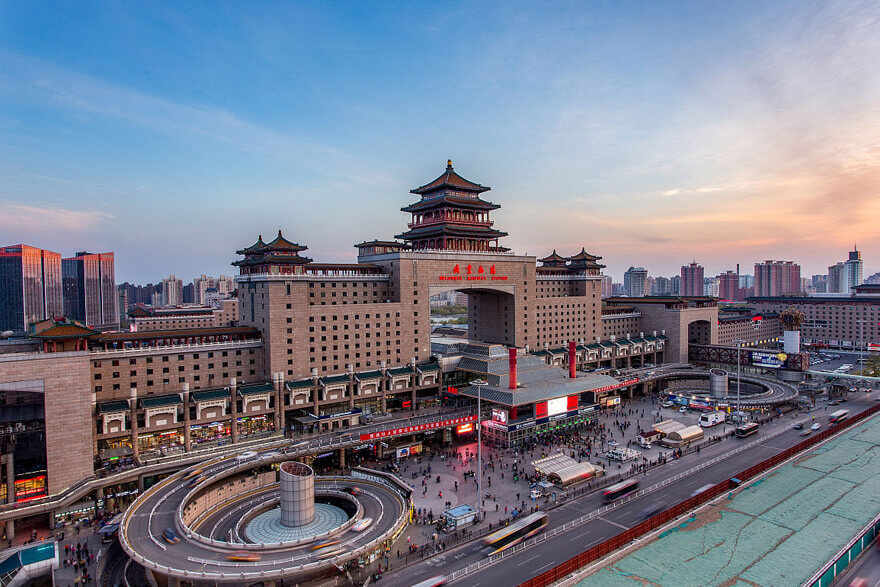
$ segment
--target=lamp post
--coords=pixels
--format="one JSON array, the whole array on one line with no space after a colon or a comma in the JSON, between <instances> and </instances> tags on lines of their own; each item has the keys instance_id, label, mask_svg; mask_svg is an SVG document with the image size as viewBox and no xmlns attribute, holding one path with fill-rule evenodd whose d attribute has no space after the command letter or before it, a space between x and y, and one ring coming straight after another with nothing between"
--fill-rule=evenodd
<instances>
[{"instance_id":1,"label":"lamp post","mask_svg":"<svg viewBox=\"0 0 880 587\"><path fill-rule=\"evenodd\" d=\"M478 454L478 492L477 501L479 520L482 521L483 508L482 507L482 460L481 456L482 452L481 435L481 392L482 388L490 385L486 380L478 379L470 382L471 385L477 388L477 401L478 399L477 412Z\"/></svg>"},{"instance_id":2,"label":"lamp post","mask_svg":"<svg viewBox=\"0 0 880 587\"><path fill-rule=\"evenodd\" d=\"M737 345L737 418L740 424L742 424L742 416L740 395L741 381L741 371L740 367L741 359L741 351L742 345L745 341L741 339L738 339L734 341Z\"/></svg>"}]
</instances>

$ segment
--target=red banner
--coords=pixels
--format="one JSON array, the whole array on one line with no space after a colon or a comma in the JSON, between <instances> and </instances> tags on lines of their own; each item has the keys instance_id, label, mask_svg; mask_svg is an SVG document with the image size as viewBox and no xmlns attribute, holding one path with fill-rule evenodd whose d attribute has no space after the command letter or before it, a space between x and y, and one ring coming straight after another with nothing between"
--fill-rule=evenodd
<instances>
[{"instance_id":1,"label":"red banner","mask_svg":"<svg viewBox=\"0 0 880 587\"><path fill-rule=\"evenodd\" d=\"M360 435L360 440L363 441L378 439L404 434L411 434L433 429L459 425L477 421L476 415L446 420L425 424L397 428L369 433Z\"/></svg>"},{"instance_id":2,"label":"red banner","mask_svg":"<svg viewBox=\"0 0 880 587\"><path fill-rule=\"evenodd\" d=\"M592 390L591 391L598 393L608 391L622 387L638 383L640 379L635 378L633 379L627 380L617 384L607 386Z\"/></svg>"}]
</instances>

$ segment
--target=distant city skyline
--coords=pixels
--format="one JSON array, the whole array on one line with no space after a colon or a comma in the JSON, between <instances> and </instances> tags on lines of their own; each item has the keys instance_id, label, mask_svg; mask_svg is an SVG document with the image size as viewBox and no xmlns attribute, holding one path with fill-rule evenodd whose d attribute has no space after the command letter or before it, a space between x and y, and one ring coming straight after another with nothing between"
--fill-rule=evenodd
<instances>
[{"instance_id":1,"label":"distant city skyline","mask_svg":"<svg viewBox=\"0 0 880 587\"><path fill-rule=\"evenodd\" d=\"M644 266L651 275L672 276L695 258L710 276L770 259L790 259L801 265L803 276L825 273L858 242L867 276L880 270L880 112L880 38L874 26L880 12L877 3L751 2L728 4L654 3L563 5L445 3L441 5L286 4L237 6L77 4L6 4L0 13L0 245L23 243L55 251L114 250L117 280L145 283L173 275L228 274L237 249L281 229L320 262L353 261L357 242L399 234L408 221L409 190L437 176L450 156L461 175L493 188L485 197L502 206L493 216L505 247L536 256L585 250L601 256L616 282L629 266Z\"/></svg>"}]
</instances>

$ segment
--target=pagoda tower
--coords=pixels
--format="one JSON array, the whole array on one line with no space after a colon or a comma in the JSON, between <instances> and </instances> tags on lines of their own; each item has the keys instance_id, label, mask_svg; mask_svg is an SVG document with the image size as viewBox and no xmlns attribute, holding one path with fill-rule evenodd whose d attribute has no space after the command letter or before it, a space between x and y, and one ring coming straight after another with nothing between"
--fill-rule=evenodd
<instances>
[{"instance_id":1,"label":"pagoda tower","mask_svg":"<svg viewBox=\"0 0 880 587\"><path fill-rule=\"evenodd\" d=\"M433 250L479 252L504 252L510 249L499 246L498 239L508 234L494 229L489 216L490 211L498 209L499 205L481 199L480 194L491 189L465 179L454 171L451 160L448 160L445 172L431 182L410 191L422 199L400 210L412 214L409 230L394 237L404 240L415 250Z\"/></svg>"},{"instance_id":2,"label":"pagoda tower","mask_svg":"<svg viewBox=\"0 0 880 587\"><path fill-rule=\"evenodd\" d=\"M232 265L239 267L241 275L279 274L302 274L306 265L310 263L312 259L298 255L308 248L290 241L283 237L280 229L276 238L268 243L264 243L260 235L255 244L235 252L245 258L232 263Z\"/></svg>"}]
</instances>

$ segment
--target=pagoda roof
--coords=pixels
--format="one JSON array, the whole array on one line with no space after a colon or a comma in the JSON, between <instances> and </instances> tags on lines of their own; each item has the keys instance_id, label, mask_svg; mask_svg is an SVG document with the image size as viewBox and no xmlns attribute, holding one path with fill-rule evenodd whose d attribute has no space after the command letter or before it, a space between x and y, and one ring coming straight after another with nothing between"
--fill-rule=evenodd
<instances>
[{"instance_id":1,"label":"pagoda roof","mask_svg":"<svg viewBox=\"0 0 880 587\"><path fill-rule=\"evenodd\" d=\"M439 224L420 227L395 236L400 239L411 240L441 236L450 236L477 237L491 239L507 236L508 233L485 227L448 224Z\"/></svg>"},{"instance_id":2,"label":"pagoda roof","mask_svg":"<svg viewBox=\"0 0 880 587\"><path fill-rule=\"evenodd\" d=\"M444 206L460 208L469 208L483 210L494 210L500 208L500 205L475 197L464 197L445 194L441 197L423 199L402 208L401 211L408 212L417 212Z\"/></svg>"},{"instance_id":3,"label":"pagoda roof","mask_svg":"<svg viewBox=\"0 0 880 587\"><path fill-rule=\"evenodd\" d=\"M52 319L33 324L34 330L29 336L33 338L44 339L62 339L85 338L101 334L101 333L86 326L79 322L63 318L60 319Z\"/></svg>"},{"instance_id":4,"label":"pagoda roof","mask_svg":"<svg viewBox=\"0 0 880 587\"><path fill-rule=\"evenodd\" d=\"M261 235L259 235L257 242L250 246L240 250L236 251L236 254L242 255L258 251L266 246L263 240Z\"/></svg>"},{"instance_id":5,"label":"pagoda roof","mask_svg":"<svg viewBox=\"0 0 880 587\"><path fill-rule=\"evenodd\" d=\"M385 241L375 239L371 241L366 241L359 243L353 246L356 248L371 246L375 246L398 247L404 249L408 249L411 247L407 244L396 241Z\"/></svg>"},{"instance_id":6,"label":"pagoda roof","mask_svg":"<svg viewBox=\"0 0 880 587\"><path fill-rule=\"evenodd\" d=\"M303 251L309 248L295 243L294 243L284 238L280 229L279 229L277 237L272 241L263 246L262 250L280 250Z\"/></svg>"},{"instance_id":7,"label":"pagoda roof","mask_svg":"<svg viewBox=\"0 0 880 587\"><path fill-rule=\"evenodd\" d=\"M448 160L445 172L431 182L412 190L411 193L418 194L425 194L440 190L447 188L477 193L481 193L492 189L473 182L462 177L455 172L451 160Z\"/></svg>"},{"instance_id":8,"label":"pagoda roof","mask_svg":"<svg viewBox=\"0 0 880 587\"><path fill-rule=\"evenodd\" d=\"M602 258L601 256L595 256L585 251L583 247L581 252L568 258L568 260L574 262L595 261Z\"/></svg>"},{"instance_id":9,"label":"pagoda roof","mask_svg":"<svg viewBox=\"0 0 880 587\"><path fill-rule=\"evenodd\" d=\"M552 266L563 265L567 262L567 258L561 256L557 254L556 250L554 249L551 255L537 260L540 262Z\"/></svg>"},{"instance_id":10,"label":"pagoda roof","mask_svg":"<svg viewBox=\"0 0 880 587\"><path fill-rule=\"evenodd\" d=\"M236 261L232 262L232 266L246 266L259 265L282 264L304 264L311 263L313 259L306 257L302 257L296 254L288 254L286 255L270 255L252 256Z\"/></svg>"}]
</instances>

